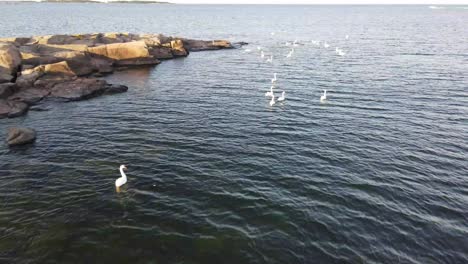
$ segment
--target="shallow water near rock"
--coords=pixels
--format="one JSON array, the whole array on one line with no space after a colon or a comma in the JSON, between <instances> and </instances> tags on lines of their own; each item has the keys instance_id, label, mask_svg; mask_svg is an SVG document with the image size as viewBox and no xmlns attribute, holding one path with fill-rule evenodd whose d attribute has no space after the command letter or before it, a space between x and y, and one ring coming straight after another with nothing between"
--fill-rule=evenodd
<instances>
[{"instance_id":1,"label":"shallow water near rock","mask_svg":"<svg viewBox=\"0 0 468 264\"><path fill-rule=\"evenodd\" d=\"M32 127L37 131L37 141L31 145L8 148L4 141L0 145L0 262L39 263L291 263L462 263L468 262L468 161L467 29L468 11L460 9L431 9L426 6L216 6L92 4L9 4L1 3L0 37L118 31L158 33L201 39L225 39L250 42L244 49L191 53L188 57L167 61L153 68L128 69L105 77L108 82L129 85L129 92L79 102L49 103L41 107L49 111L30 111L26 116L0 120L0 138L5 138L6 128L12 126ZM270 107L265 95L275 71L278 75L277 95L286 90L286 102ZM120 193L115 193L114 184L120 164L127 164L129 180ZM274 54L273 64L261 60L256 46L263 46L266 54ZM300 43L291 58L285 58L291 48L284 43L296 40ZM322 89L327 89L328 102L320 104ZM314 41L326 41L331 47L317 46ZM335 47L341 48L346 54L337 57Z\"/></svg>"}]
</instances>

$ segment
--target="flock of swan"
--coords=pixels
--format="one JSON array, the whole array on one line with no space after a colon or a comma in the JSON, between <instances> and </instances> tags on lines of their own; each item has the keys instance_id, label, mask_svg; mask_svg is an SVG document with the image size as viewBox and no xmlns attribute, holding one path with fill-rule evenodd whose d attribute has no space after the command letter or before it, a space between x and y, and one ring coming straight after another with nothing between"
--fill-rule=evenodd
<instances>
[{"instance_id":1,"label":"flock of swan","mask_svg":"<svg viewBox=\"0 0 468 264\"><path fill-rule=\"evenodd\" d=\"M271 106L275 105L276 102L282 102L286 99L285 95L285 91L282 91L280 96L275 100L274 90L276 86L278 80L277 73L274 73L271 82L270 90L264 93L266 97L271 97L269 104ZM128 169L125 165L121 165L119 169L121 175L122 176L116 179L115 184L117 192L120 192L120 187L127 183L127 177L124 171ZM286 58L291 58L294 54L295 50L294 48L299 46L298 40L294 40L293 42L285 42L285 46L293 46L286 56ZM273 55L266 56L265 52L262 47L258 46L257 48L260 52L260 56L262 59L267 58L265 61L268 63L273 63ZM324 48L329 48L330 46L327 42L311 41L312 45L319 46L322 44ZM345 52L340 48L336 47L334 52L339 56L344 56ZM323 89L323 93L320 98L320 102L325 102L327 99L327 91ZM345 35L345 40L349 39L349 35ZM250 52L250 49L246 49L245 52ZM271 35L273 36L276 34L272 31Z\"/></svg>"},{"instance_id":2,"label":"flock of swan","mask_svg":"<svg viewBox=\"0 0 468 264\"><path fill-rule=\"evenodd\" d=\"M277 77L277 73L276 72L271 80L270 91L265 92L265 96L270 98L269 105L272 106L276 104L276 102L281 102L285 101L285 91L282 91L281 96L276 99L275 97L274 90L278 81ZM257 49L260 53L260 58L265 59L266 57L265 63L273 63L273 55L267 56L265 52L263 47L257 45ZM300 46L297 39L292 42L286 42L284 46L292 46L291 50L287 53L286 58L290 58L294 55L295 47ZM315 46L322 46L327 49L331 46L326 42L316 41L314 40L310 42ZM335 51L336 55L340 56L344 56L346 54L340 47L335 47ZM320 102L325 102L327 99L327 91L323 89L323 93L320 98ZM245 52L251 52L251 49L246 49ZM345 38L347 40L349 39L349 35L346 35ZM273 36L277 33L273 32L270 34Z\"/></svg>"}]
</instances>

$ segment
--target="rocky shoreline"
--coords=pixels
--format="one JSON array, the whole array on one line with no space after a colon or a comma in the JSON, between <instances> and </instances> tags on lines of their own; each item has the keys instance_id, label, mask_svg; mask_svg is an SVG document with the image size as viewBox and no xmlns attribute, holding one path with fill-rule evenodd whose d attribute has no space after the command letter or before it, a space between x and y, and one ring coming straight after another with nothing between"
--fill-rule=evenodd
<instances>
[{"instance_id":1,"label":"rocky shoreline","mask_svg":"<svg viewBox=\"0 0 468 264\"><path fill-rule=\"evenodd\" d=\"M163 60L186 56L192 51L231 49L236 45L224 40L217 40L207 41L165 36L161 34L100 33L94 34L66 35L55 35L31 37L0 38L0 118L11 118L21 116L27 113L29 107L47 99L59 100L64 102L83 100L102 95L125 92L129 89L125 85L110 84L103 80L96 78L110 73L121 67L135 67L153 65L157 65ZM237 43L242 45L247 43Z\"/></svg>"}]
</instances>

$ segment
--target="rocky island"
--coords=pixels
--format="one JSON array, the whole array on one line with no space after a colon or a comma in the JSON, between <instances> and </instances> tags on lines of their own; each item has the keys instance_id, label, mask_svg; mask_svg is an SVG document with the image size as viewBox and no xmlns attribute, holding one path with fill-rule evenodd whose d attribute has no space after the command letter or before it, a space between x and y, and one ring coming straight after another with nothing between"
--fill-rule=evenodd
<instances>
[{"instance_id":1,"label":"rocky island","mask_svg":"<svg viewBox=\"0 0 468 264\"><path fill-rule=\"evenodd\" d=\"M110 84L99 78L121 67L139 67L147 65L157 65L163 60L186 56L192 51L227 49L234 48L235 44L222 40L207 41L165 36L161 34L100 33L94 34L64 35L56 35L29 37L0 38L0 118L12 118L26 114L30 106L45 100L55 100L64 102L82 100L106 94L118 93L127 91L128 87L117 84ZM246 43L237 43L241 45Z\"/></svg>"}]
</instances>

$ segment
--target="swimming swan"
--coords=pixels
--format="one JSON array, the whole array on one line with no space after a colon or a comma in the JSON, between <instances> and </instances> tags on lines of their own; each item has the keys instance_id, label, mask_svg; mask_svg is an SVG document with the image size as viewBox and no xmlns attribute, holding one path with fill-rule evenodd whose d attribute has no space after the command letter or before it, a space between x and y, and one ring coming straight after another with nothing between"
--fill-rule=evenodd
<instances>
[{"instance_id":1,"label":"swimming swan","mask_svg":"<svg viewBox=\"0 0 468 264\"><path fill-rule=\"evenodd\" d=\"M327 99L326 94L326 90L324 90L324 92L322 96L320 98L321 103L322 102L326 100Z\"/></svg>"},{"instance_id":2,"label":"swimming swan","mask_svg":"<svg viewBox=\"0 0 468 264\"><path fill-rule=\"evenodd\" d=\"M277 75L278 74L274 73L274 78L271 79L271 83L276 83L277 79Z\"/></svg>"},{"instance_id":3,"label":"swimming swan","mask_svg":"<svg viewBox=\"0 0 468 264\"><path fill-rule=\"evenodd\" d=\"M275 104L275 98L273 93L272 96L272 97L269 103L271 107L272 106Z\"/></svg>"},{"instance_id":4,"label":"swimming swan","mask_svg":"<svg viewBox=\"0 0 468 264\"><path fill-rule=\"evenodd\" d=\"M116 180L115 182L115 186L118 188L123 185L127 182L127 178L126 175L123 170L127 170L127 167L125 165L121 165L120 168L121 177Z\"/></svg>"},{"instance_id":5,"label":"swimming swan","mask_svg":"<svg viewBox=\"0 0 468 264\"><path fill-rule=\"evenodd\" d=\"M270 87L270 91L265 93L265 96L273 96L273 90L274 86L273 85Z\"/></svg>"},{"instance_id":6,"label":"swimming swan","mask_svg":"<svg viewBox=\"0 0 468 264\"><path fill-rule=\"evenodd\" d=\"M276 100L279 102L286 100L285 99L285 90L284 92L283 90L281 96Z\"/></svg>"}]
</instances>

